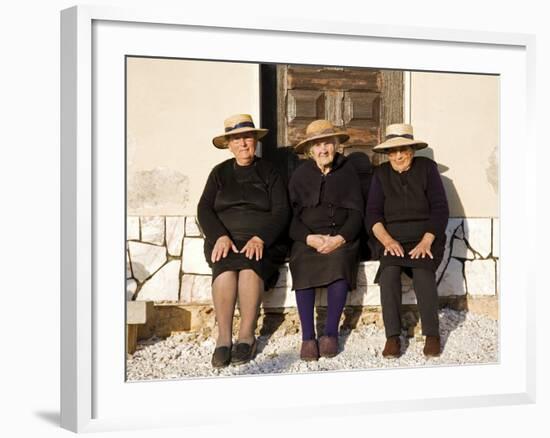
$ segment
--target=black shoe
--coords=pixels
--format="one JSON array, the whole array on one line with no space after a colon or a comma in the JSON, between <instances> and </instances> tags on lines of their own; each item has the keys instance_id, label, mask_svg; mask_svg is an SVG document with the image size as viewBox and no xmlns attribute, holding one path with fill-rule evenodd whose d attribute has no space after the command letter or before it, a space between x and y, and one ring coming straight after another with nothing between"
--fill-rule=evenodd
<instances>
[{"instance_id":1,"label":"black shoe","mask_svg":"<svg viewBox=\"0 0 550 438\"><path fill-rule=\"evenodd\" d=\"M256 345L257 343L255 338L252 344L245 343L241 342L236 344L233 348L231 355L231 363L234 365L238 365L246 363L253 359L256 353Z\"/></svg>"},{"instance_id":2,"label":"black shoe","mask_svg":"<svg viewBox=\"0 0 550 438\"><path fill-rule=\"evenodd\" d=\"M215 348L214 353L213 352L211 363L214 368L220 368L225 367L229 365L231 361L231 346L222 346Z\"/></svg>"}]
</instances>

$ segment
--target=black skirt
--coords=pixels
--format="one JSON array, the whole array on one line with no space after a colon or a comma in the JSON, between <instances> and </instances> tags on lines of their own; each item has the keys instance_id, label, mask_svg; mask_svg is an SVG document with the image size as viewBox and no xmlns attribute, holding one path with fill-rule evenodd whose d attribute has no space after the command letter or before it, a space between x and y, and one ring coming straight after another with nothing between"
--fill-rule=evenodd
<instances>
[{"instance_id":1,"label":"black skirt","mask_svg":"<svg viewBox=\"0 0 550 438\"><path fill-rule=\"evenodd\" d=\"M211 258L213 246L205 240L204 251L205 257L212 270L212 281L213 283L217 276L226 271L238 271L246 269L251 269L264 281L264 290L266 291L273 287L277 281L279 273L279 266L284 263L288 247L282 243L276 243L268 248L264 248L263 257L259 260L247 258L243 252L238 254L230 250L227 256L214 263L211 262ZM235 240L235 245L239 251L244 247L246 241Z\"/></svg>"},{"instance_id":2,"label":"black skirt","mask_svg":"<svg viewBox=\"0 0 550 438\"><path fill-rule=\"evenodd\" d=\"M424 258L413 259L407 254L420 242L420 238L413 239L409 237L399 236L399 233L392 233L388 225L388 230L392 236L399 241L404 251L404 257L394 256L390 254L384 255L384 246L375 238L373 238L375 242L375 259L379 259L380 265L373 282L378 283L382 270L387 266L400 266L404 268L404 272L410 277L412 277L412 268L421 268L430 270L435 273L439 266L443 258L446 241L446 234L437 236L431 247L431 251L434 258L432 259L428 257Z\"/></svg>"},{"instance_id":3,"label":"black skirt","mask_svg":"<svg viewBox=\"0 0 550 438\"><path fill-rule=\"evenodd\" d=\"M292 290L305 289L325 286L337 280L343 279L346 280L351 290L355 289L358 269L359 257L359 241L357 240L345 244L329 254L320 254L313 248L300 241L295 241L292 247L289 266L292 278Z\"/></svg>"}]
</instances>

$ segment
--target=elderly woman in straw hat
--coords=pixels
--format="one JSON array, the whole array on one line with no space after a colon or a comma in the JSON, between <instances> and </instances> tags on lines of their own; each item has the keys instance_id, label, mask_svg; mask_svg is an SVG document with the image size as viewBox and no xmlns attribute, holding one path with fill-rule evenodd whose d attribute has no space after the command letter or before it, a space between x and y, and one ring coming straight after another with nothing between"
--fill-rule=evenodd
<instances>
[{"instance_id":1,"label":"elderly woman in straw hat","mask_svg":"<svg viewBox=\"0 0 550 438\"><path fill-rule=\"evenodd\" d=\"M255 331L262 291L271 288L277 280L279 266L285 259L287 252L284 238L290 216L286 187L278 173L271 164L255 156L257 140L266 135L267 129L256 128L250 115L239 114L228 118L224 123L225 132L213 138L214 146L221 149L229 149L233 157L215 166L209 176L198 205L198 219L205 236L204 250L206 259L212 270L212 296L218 327L217 343L212 358L212 365L218 368L233 364L238 365L249 361L254 357L256 349ZM233 346L232 337L233 317L237 299L239 303L240 324L237 342Z\"/></svg>"},{"instance_id":2,"label":"elderly woman in straw hat","mask_svg":"<svg viewBox=\"0 0 550 438\"><path fill-rule=\"evenodd\" d=\"M340 143L348 140L349 136L344 132L335 128L329 120L318 120L309 124L306 130L306 138L295 146L296 152L304 154L309 158L293 172L289 185L289 193L293 214L289 233L293 243L290 259L290 268L302 330L301 359L308 361L316 360L320 357L334 357L338 352L338 326L348 293L356 285L359 251L358 237L362 226L364 206L359 177L350 161L337 152ZM327 313L324 334L317 342L314 325L315 288L327 287Z\"/></svg>"},{"instance_id":3,"label":"elderly woman in straw hat","mask_svg":"<svg viewBox=\"0 0 550 438\"><path fill-rule=\"evenodd\" d=\"M435 275L436 270L442 259L446 240L445 231L449 215L447 199L436 162L425 157L415 156L415 151L426 147L427 143L414 139L412 126L408 124L394 124L387 127L386 141L374 147L375 152L386 154L389 161L384 163L377 168L370 188L366 212L367 229L375 236L377 244L377 255L381 264L374 280L380 284L383 319L387 339L383 353L384 357L399 357L401 350L400 338L401 328L400 310L402 294L401 271L412 277L420 315L423 333L425 337L424 354L429 357L439 355L441 351L438 315L438 296Z\"/></svg>"}]
</instances>

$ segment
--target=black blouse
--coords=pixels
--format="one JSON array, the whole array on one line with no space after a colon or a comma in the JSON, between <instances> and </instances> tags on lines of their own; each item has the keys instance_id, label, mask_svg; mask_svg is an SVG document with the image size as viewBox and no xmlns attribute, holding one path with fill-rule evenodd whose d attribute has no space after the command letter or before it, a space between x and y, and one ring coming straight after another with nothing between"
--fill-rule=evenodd
<instances>
[{"instance_id":1,"label":"black blouse","mask_svg":"<svg viewBox=\"0 0 550 438\"><path fill-rule=\"evenodd\" d=\"M292 240L306 243L306 239L309 234L317 234L340 235L349 243L357 238L362 226L363 217L362 212L363 205L360 185L358 177L354 168L342 155L336 154L333 167L329 173L325 175L318 168L313 160L309 160L300 166L292 176L289 187L291 202L294 213L290 227L289 234Z\"/></svg>"},{"instance_id":2,"label":"black blouse","mask_svg":"<svg viewBox=\"0 0 550 438\"><path fill-rule=\"evenodd\" d=\"M245 242L255 235L263 240L266 247L272 245L281 235L287 226L290 213L286 189L282 180L277 171L266 161L257 158L250 166L239 166L234 159L226 160L215 167L209 175L202 195L198 205L198 219L204 233L206 240L213 244L220 236L227 235L235 242Z\"/></svg>"}]
</instances>

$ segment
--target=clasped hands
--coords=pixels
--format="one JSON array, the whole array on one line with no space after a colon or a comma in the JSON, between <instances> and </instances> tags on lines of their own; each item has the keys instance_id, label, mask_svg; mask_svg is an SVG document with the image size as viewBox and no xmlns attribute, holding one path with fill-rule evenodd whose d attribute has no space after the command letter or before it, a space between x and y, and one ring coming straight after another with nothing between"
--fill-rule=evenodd
<instances>
[{"instance_id":1,"label":"clasped hands","mask_svg":"<svg viewBox=\"0 0 550 438\"><path fill-rule=\"evenodd\" d=\"M306 239L306 244L311 247L312 247L322 254L328 254L345 244L345 239L340 235L332 236L328 235L314 234L309 234Z\"/></svg>"},{"instance_id":2,"label":"clasped hands","mask_svg":"<svg viewBox=\"0 0 550 438\"><path fill-rule=\"evenodd\" d=\"M431 246L435 238L434 234L426 233L420 241L408 254L411 259L425 258L427 256L433 260L433 256L431 250ZM404 257L405 255L403 248L399 242L391 237L382 243L384 247L384 256L388 254L388 253L394 256Z\"/></svg>"},{"instance_id":3,"label":"clasped hands","mask_svg":"<svg viewBox=\"0 0 550 438\"><path fill-rule=\"evenodd\" d=\"M264 243L262 239L257 236L253 236L244 246L240 251L237 248L229 236L223 235L217 239L212 252L211 259L213 263L217 262L223 258L227 257L230 250L236 253L244 253L245 256L250 259L256 258L257 261L263 257L263 253Z\"/></svg>"}]
</instances>

